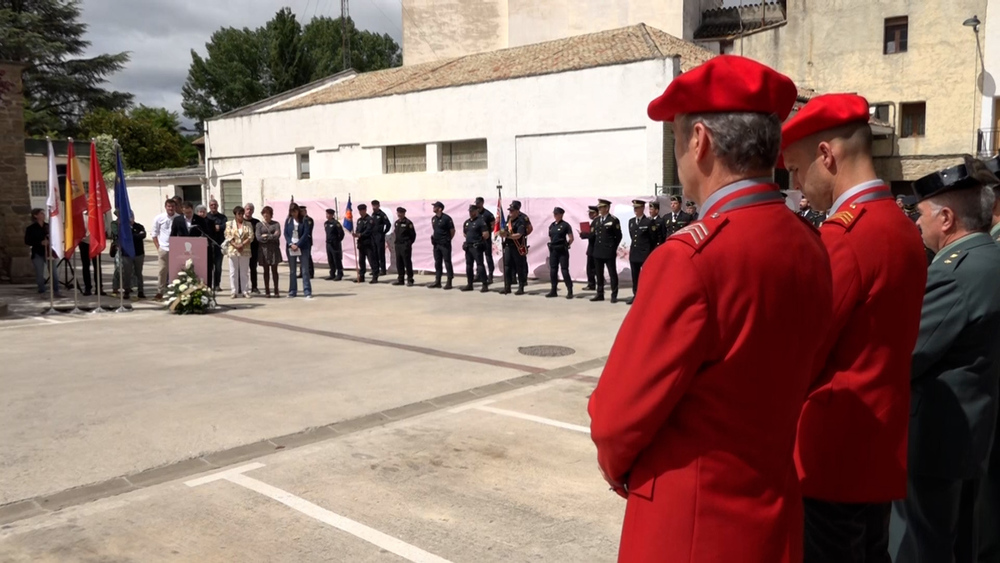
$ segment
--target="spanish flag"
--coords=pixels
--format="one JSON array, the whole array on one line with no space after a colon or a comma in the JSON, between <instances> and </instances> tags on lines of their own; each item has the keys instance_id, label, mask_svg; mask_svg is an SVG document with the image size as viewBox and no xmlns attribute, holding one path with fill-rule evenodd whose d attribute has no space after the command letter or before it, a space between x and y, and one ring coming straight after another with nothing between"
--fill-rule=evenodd
<instances>
[{"instance_id":1,"label":"spanish flag","mask_svg":"<svg viewBox=\"0 0 1000 563\"><path fill-rule=\"evenodd\" d=\"M73 139L69 139L67 145L67 163L65 189L65 206L66 216L64 241L65 245L65 255L67 259L72 257L76 248L85 235L85 225L83 214L87 206L86 193L82 186L83 179L75 155ZM84 257L85 261L90 257Z\"/></svg>"}]
</instances>

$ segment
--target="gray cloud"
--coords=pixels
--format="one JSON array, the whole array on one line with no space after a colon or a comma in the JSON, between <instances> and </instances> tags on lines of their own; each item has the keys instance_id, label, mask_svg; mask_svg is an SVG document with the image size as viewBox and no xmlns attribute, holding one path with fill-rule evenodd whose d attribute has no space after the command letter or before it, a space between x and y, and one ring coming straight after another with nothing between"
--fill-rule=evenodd
<instances>
[{"instance_id":1,"label":"gray cloud","mask_svg":"<svg viewBox=\"0 0 1000 563\"><path fill-rule=\"evenodd\" d=\"M288 5L303 23L315 16L340 17L340 2L336 0L285 0L282 4L259 0L86 0L82 5L82 21L89 25L87 38L92 44L87 54L127 52L131 53L131 61L124 70L110 78L109 87L117 90L133 92L137 103L164 107L181 115L181 90L191 62L190 50L203 54L212 33L222 27L251 28L263 26L284 5ZM399 0L356 0L350 4L350 14L360 28L392 36L401 43L401 9Z\"/></svg>"}]
</instances>

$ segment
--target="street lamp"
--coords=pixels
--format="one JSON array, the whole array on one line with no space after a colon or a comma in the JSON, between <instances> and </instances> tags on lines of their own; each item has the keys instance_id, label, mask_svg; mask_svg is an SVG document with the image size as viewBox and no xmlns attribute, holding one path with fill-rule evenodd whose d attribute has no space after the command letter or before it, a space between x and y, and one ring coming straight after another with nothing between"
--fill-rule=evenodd
<instances>
[{"instance_id":1,"label":"street lamp","mask_svg":"<svg viewBox=\"0 0 1000 563\"><path fill-rule=\"evenodd\" d=\"M978 86L978 63L981 58L980 49L980 42L978 33L981 22L976 15L963 21L963 26L972 27L976 40L976 58L974 62L974 77L973 100L972 115L974 136L973 134L973 139L977 139L975 133L977 129L976 124L976 104L978 100L977 90ZM981 148L974 146L974 150ZM984 69L985 72L985 64Z\"/></svg>"}]
</instances>

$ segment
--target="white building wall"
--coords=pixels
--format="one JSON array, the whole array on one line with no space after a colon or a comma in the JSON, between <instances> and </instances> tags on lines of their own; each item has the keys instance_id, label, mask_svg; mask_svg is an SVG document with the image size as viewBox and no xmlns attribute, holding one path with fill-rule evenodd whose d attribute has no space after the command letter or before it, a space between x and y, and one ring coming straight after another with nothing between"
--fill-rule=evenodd
<instances>
[{"instance_id":1,"label":"white building wall","mask_svg":"<svg viewBox=\"0 0 1000 563\"><path fill-rule=\"evenodd\" d=\"M1000 2L987 2L984 23L980 28L981 46L983 54L983 66L979 81L980 90L982 97L981 121L980 126L984 131L984 146L980 146L981 155L994 152L993 149L1000 146L997 138L1000 120L1000 115L997 116L995 98L999 96L997 83L1000 79L1000 23L990 24L990 22L1000 22Z\"/></svg>"},{"instance_id":2,"label":"white building wall","mask_svg":"<svg viewBox=\"0 0 1000 563\"><path fill-rule=\"evenodd\" d=\"M645 113L648 102L663 91L673 76L674 61L666 59L355 101L209 121L207 135L209 191L216 194L220 189L219 177L242 180L244 202L295 196L296 200L353 196L355 201L377 198L388 200L440 199L490 196L498 181L505 186L505 198L623 196L653 192L654 185L662 180L662 124L650 121ZM382 146L428 144L486 138L488 145L488 170L383 174ZM558 134L572 139L578 156L542 151L542 143L527 139ZM311 180L296 179L296 149L310 148ZM558 171L574 171L560 181ZM437 155L437 148L430 146L428 156Z\"/></svg>"}]
</instances>

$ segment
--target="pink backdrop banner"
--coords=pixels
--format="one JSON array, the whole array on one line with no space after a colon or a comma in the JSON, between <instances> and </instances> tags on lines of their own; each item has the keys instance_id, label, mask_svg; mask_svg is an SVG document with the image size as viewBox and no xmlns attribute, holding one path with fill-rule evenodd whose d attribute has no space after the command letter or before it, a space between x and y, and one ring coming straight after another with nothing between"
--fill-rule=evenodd
<instances>
[{"instance_id":1,"label":"pink backdrop banner","mask_svg":"<svg viewBox=\"0 0 1000 563\"><path fill-rule=\"evenodd\" d=\"M534 228L528 239L529 250L528 254L529 276L549 280L548 251L548 229L553 220L553 208L558 206L565 210L564 220L572 226L575 240L570 250L570 271L574 280L586 281L586 257L587 241L580 238L579 227L581 222L589 221L588 206L597 204L596 198L520 198L523 213L529 216ZM396 217L396 207L407 209L407 217L414 223L417 235L412 254L414 271L434 271L433 251L430 241L432 231L433 201L416 200L404 201L382 200L382 209L394 224ZM296 200L297 205L305 206L314 222L312 258L317 265L317 278L327 275L318 264L327 264L324 223L326 208L335 209L335 199ZM618 267L622 285L630 284L628 253L629 244L628 221L634 215L631 199L653 200L649 195L612 199L612 213L620 219L623 231L623 239L618 251ZM443 200L445 211L455 221L456 233L452 245L452 261L456 277L465 276L465 255L462 249L464 221L469 218L468 207L474 200ZM356 269L355 248L349 232L343 242L344 268ZM284 225L289 201L269 200L265 203L275 209L274 219ZM391 277L395 277L395 261L392 230L386 242L386 258ZM498 278L502 268L502 251L499 237L493 237L493 254ZM342 220L346 205L346 198L339 201L338 217ZM353 213L355 226L359 217L356 204L368 202L353 201ZM496 200L486 202L486 208L496 215ZM507 209L511 200L504 198L504 216L509 216ZM669 207L666 198L661 198L661 208L666 211ZM282 230L282 252L285 252L286 241Z\"/></svg>"},{"instance_id":2,"label":"pink backdrop banner","mask_svg":"<svg viewBox=\"0 0 1000 563\"><path fill-rule=\"evenodd\" d=\"M207 250L207 239L200 237L185 237L175 236L170 238L169 267L169 277L171 281L178 277L178 273L185 269L184 267L187 260L192 260L196 274L200 280L205 281L208 273Z\"/></svg>"}]
</instances>

